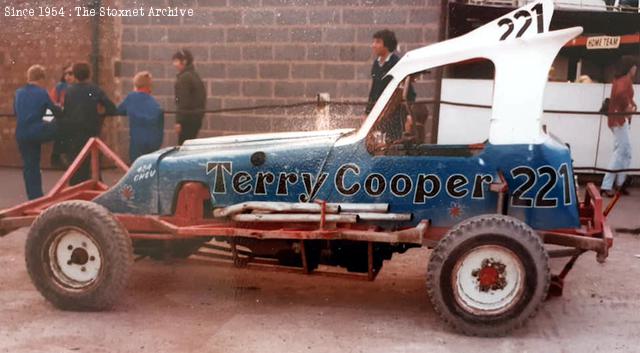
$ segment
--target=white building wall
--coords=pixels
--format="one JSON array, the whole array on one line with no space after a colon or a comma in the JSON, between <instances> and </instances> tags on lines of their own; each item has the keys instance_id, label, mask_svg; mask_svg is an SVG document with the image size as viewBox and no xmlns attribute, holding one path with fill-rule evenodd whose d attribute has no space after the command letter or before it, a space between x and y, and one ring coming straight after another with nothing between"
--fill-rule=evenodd
<instances>
[{"instance_id":1,"label":"white building wall","mask_svg":"<svg viewBox=\"0 0 640 353\"><path fill-rule=\"evenodd\" d=\"M596 167L607 168L613 150L613 139L604 116L571 114L556 114L544 113L543 122L547 127L547 132L570 144L575 167ZM490 109L453 106L442 103L440 110L438 137L438 144L462 144L483 142L488 139L489 129ZM544 110L591 111L598 111L604 99L610 95L611 84L582 84L558 82L549 82L545 90L544 103ZM458 79L443 79L441 100L453 102L488 105L492 104L493 80ZM640 119L634 118L631 127L631 140L633 151L632 168L640 168ZM634 85L636 103L640 101L640 85ZM526 94L526 87L522 87L522 94Z\"/></svg>"}]
</instances>

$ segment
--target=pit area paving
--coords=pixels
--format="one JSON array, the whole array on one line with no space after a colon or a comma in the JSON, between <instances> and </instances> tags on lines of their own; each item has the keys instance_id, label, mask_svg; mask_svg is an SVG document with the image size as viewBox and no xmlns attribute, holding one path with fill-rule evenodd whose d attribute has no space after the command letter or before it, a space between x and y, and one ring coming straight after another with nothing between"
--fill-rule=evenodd
<instances>
[{"instance_id":1,"label":"pit area paving","mask_svg":"<svg viewBox=\"0 0 640 353\"><path fill-rule=\"evenodd\" d=\"M112 311L99 313L65 312L56 309L43 299L30 282L24 263L24 245L27 229L20 229L0 239L0 352L14 353L31 352L92 352L225 352L364 352L368 353L421 352L640 352L640 235L618 232L610 256L605 264L597 264L593 252L582 256L566 280L564 296L546 301L537 315L523 328L504 338L476 338L459 335L448 328L432 309L426 294L425 276L429 250L413 249L386 262L378 278L373 282L217 267L187 260L168 263L143 260L135 264L131 280L122 300ZM632 195L623 198L609 218L614 228L640 228L640 189L632 189ZM21 170L0 168L0 209L24 201ZM47 171L44 175L46 189L53 185L62 173ZM562 267L562 260L552 260L552 266L556 272Z\"/></svg>"}]
</instances>

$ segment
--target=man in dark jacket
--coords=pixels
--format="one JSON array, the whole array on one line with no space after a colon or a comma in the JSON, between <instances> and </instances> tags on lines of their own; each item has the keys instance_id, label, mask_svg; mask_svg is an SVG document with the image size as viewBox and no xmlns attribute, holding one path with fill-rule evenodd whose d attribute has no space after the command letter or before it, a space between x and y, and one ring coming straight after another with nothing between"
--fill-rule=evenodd
<instances>
[{"instance_id":1,"label":"man in dark jacket","mask_svg":"<svg viewBox=\"0 0 640 353\"><path fill-rule=\"evenodd\" d=\"M84 146L91 137L99 136L101 128L102 122L98 112L98 105L103 106L107 115L116 115L117 111L115 105L106 95L101 88L89 81L91 73L89 64L82 62L73 65L73 72L77 82L69 87L65 96L64 107L64 114L61 123L67 137L68 152L72 161L76 158ZM90 179L90 159L87 159L82 165L71 180L69 184L74 185L86 180Z\"/></svg>"},{"instance_id":2,"label":"man in dark jacket","mask_svg":"<svg viewBox=\"0 0 640 353\"><path fill-rule=\"evenodd\" d=\"M206 105L206 90L203 82L195 70L193 62L194 60L192 53L188 50L183 49L172 55L173 65L178 71L175 84L175 97L176 107L178 111L176 115L176 130L178 134L178 142L180 146L186 140L196 138L201 127Z\"/></svg>"},{"instance_id":3,"label":"man in dark jacket","mask_svg":"<svg viewBox=\"0 0 640 353\"><path fill-rule=\"evenodd\" d=\"M20 154L23 161L23 176L29 201L43 196L40 165L41 153L41 143L50 141L55 137L56 129L55 122L47 122L43 119L48 109L58 118L61 114L60 108L53 103L45 89L45 69L39 65L34 65L27 70L27 84L16 91L14 103L14 110L17 118L16 135Z\"/></svg>"},{"instance_id":4,"label":"man in dark jacket","mask_svg":"<svg viewBox=\"0 0 640 353\"><path fill-rule=\"evenodd\" d=\"M367 114L371 111L373 107L386 87L391 80L390 76L384 77L400 59L395 53L398 43L394 32L386 29L374 33L372 45L372 50L376 58L373 62L371 72L372 82L369 94L367 106L365 112ZM416 95L412 86L408 94L408 100L413 101Z\"/></svg>"},{"instance_id":5,"label":"man in dark jacket","mask_svg":"<svg viewBox=\"0 0 640 353\"><path fill-rule=\"evenodd\" d=\"M369 114L372 109L383 92L392 79L392 76L385 76L397 63L401 59L394 53L397 47L397 40L394 32L384 29L373 34L372 50L376 58L373 62L371 72L372 82L369 95L368 103L364 113ZM389 119L382 122L383 129L389 142L400 140L403 136L407 119L407 111L400 105L394 108L395 109ZM409 102L414 102L416 97L413 87L410 85L409 90L406 97Z\"/></svg>"}]
</instances>

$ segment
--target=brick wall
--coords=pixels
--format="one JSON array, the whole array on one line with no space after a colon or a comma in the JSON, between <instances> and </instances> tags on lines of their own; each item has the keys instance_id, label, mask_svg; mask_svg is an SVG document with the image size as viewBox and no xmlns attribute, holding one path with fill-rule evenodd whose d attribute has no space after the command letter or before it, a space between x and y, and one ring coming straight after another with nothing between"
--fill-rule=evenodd
<instances>
[{"instance_id":1,"label":"brick wall","mask_svg":"<svg viewBox=\"0 0 640 353\"><path fill-rule=\"evenodd\" d=\"M122 18L121 90L125 92L131 89L131 77L136 71L150 70L155 78L155 94L166 109L173 109L173 86L175 71L169 62L172 55L178 48L189 48L196 56L196 68L206 82L208 89L208 108L212 109L269 104L285 104L315 99L318 92L330 93L331 100L366 100L370 82L369 74L372 58L370 43L373 32L383 28L394 29L399 40L401 52L437 41L440 2L432 0L189 0L169 3L192 7L195 13L194 17L177 19ZM318 125L313 107L291 109L275 109L233 114L208 115L200 136L206 136L244 132L255 132L312 129ZM362 113L363 107L331 107L331 122L322 126L357 126L356 115ZM420 98L432 98L434 89L434 79L428 77L417 85ZM175 142L175 135L168 129L166 141ZM167 116L167 129L173 126L172 116ZM127 6L128 1L121 1L122 6Z\"/></svg>"},{"instance_id":2,"label":"brick wall","mask_svg":"<svg viewBox=\"0 0 640 353\"><path fill-rule=\"evenodd\" d=\"M0 30L0 113L13 113L13 96L16 89L26 83L26 71L32 64L40 64L46 66L48 88L52 88L60 78L63 64L79 61L91 61L91 19L68 16L62 17L42 17L20 18L2 16ZM119 28L113 18L102 18L100 27L102 32L101 39L102 54L100 58L100 83L109 94L115 92L116 86L114 78L113 59L119 56L115 38ZM15 117L0 117L0 166L20 166L21 164L15 140ZM116 144L116 135L111 127L114 122L107 122L103 138L111 144ZM33 3L27 4L21 1L0 1L2 10L6 6L34 6ZM74 0L60 0L55 2L55 6L64 6L68 10L79 3ZM45 146L43 154L43 166L48 166L50 144Z\"/></svg>"},{"instance_id":3,"label":"brick wall","mask_svg":"<svg viewBox=\"0 0 640 353\"><path fill-rule=\"evenodd\" d=\"M207 83L209 109L226 108L270 104L286 104L315 99L317 93L328 92L333 100L366 100L369 86L369 73L372 57L369 46L373 32L383 28L393 29L399 38L401 52L437 41L440 1L428 0L145 0L103 0L103 4L124 8L147 6L177 6L193 8L195 16L180 18L173 17L157 18L143 17L101 18L100 83L112 98L118 101L131 90L131 78L136 71L150 70L155 78L154 94L166 110L173 110L173 87L175 72L169 60L178 48L190 48L196 56L196 68ZM32 63L46 64L51 87L58 78L62 63L90 59L91 41L91 18L64 17L56 18L36 18L27 20L4 18L0 31L0 112L11 111L13 91L23 83L26 70ZM293 109L275 109L229 114L207 115L200 137L236 133L312 129L318 126L329 127L357 126L362 107L332 107L320 122L313 106ZM0 165L19 165L14 138L14 118L0 118ZM102 136L122 157L127 155L128 138L127 121L123 118L108 118ZM416 85L419 98L432 98L435 85L433 77L427 77ZM167 115L165 144L173 144L176 140L173 129L173 116ZM57 6L76 6L77 0L56 1ZM4 0L9 4L18 5L23 2Z\"/></svg>"}]
</instances>

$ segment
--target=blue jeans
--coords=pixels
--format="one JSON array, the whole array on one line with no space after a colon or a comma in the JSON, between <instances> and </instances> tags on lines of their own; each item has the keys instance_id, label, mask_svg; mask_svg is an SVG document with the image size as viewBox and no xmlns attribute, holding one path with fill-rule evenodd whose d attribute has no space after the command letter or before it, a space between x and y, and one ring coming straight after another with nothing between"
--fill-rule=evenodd
<instances>
[{"instance_id":1,"label":"blue jeans","mask_svg":"<svg viewBox=\"0 0 640 353\"><path fill-rule=\"evenodd\" d=\"M23 162L23 177L26 189L26 192L29 200L35 199L43 196L41 172L40 168L41 148L41 143L32 141L22 141L18 140L18 146Z\"/></svg>"},{"instance_id":2,"label":"blue jeans","mask_svg":"<svg viewBox=\"0 0 640 353\"><path fill-rule=\"evenodd\" d=\"M629 135L629 131L630 127L626 121L623 126L613 127L612 131L614 135L614 143L613 158L609 164L608 169L626 169L630 166L632 157L631 152L631 147ZM604 177L601 188L603 190L612 190L614 183L619 187L623 185L626 177L626 173L613 173L607 172Z\"/></svg>"}]
</instances>

